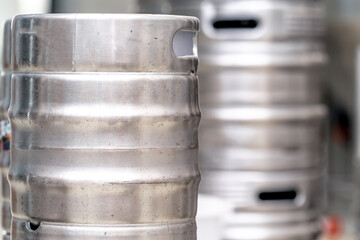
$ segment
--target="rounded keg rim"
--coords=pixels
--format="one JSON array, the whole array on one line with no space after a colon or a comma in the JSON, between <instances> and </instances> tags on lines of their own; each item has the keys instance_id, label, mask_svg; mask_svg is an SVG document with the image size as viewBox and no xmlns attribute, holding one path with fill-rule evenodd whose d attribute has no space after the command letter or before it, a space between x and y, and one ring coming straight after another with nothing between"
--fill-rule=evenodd
<instances>
[{"instance_id":1,"label":"rounded keg rim","mask_svg":"<svg viewBox=\"0 0 360 240\"><path fill-rule=\"evenodd\" d=\"M233 178L240 179L247 179L251 182L261 182L265 180L272 179L272 180L281 182L281 180L287 179L291 179L295 181L301 180L322 179L326 172L326 168L316 167L318 168L304 169L299 169L285 170L287 171L281 170L272 171L250 170L229 170L207 169L203 169L202 174L208 176L217 176L221 178L227 179L230 175L234 177L227 181L231 181L235 179ZM274 178L275 175L278 178Z\"/></svg>"},{"instance_id":2,"label":"rounded keg rim","mask_svg":"<svg viewBox=\"0 0 360 240\"><path fill-rule=\"evenodd\" d=\"M25 14L14 17L12 23L12 58L13 72L165 72L190 74L196 72L198 63L196 35L199 30L199 21L196 17L148 14L124 14L72 13L58 14ZM176 37L178 32L192 32L192 34L180 37Z\"/></svg>"},{"instance_id":3,"label":"rounded keg rim","mask_svg":"<svg viewBox=\"0 0 360 240\"><path fill-rule=\"evenodd\" d=\"M203 117L204 121L210 120L221 121L237 122L239 121L244 122L279 121L299 121L310 120L323 119L328 113L327 109L324 105L320 105L308 106L285 106L281 107L255 106L242 106L238 107L234 106L222 107L208 107L202 108Z\"/></svg>"},{"instance_id":4,"label":"rounded keg rim","mask_svg":"<svg viewBox=\"0 0 360 240\"><path fill-rule=\"evenodd\" d=\"M18 19L27 18L32 18L37 17L35 18L51 19L64 18L68 18L76 16L89 17L93 17L108 16L115 17L119 19L145 19L147 18L157 20L162 17L162 20L168 19L169 20L183 20L185 19L199 21L198 17L182 15L159 14L136 13L46 13L44 14L22 14L16 15L13 19L13 21Z\"/></svg>"},{"instance_id":5,"label":"rounded keg rim","mask_svg":"<svg viewBox=\"0 0 360 240\"><path fill-rule=\"evenodd\" d=\"M294 42L286 41L277 42L261 41L257 41L253 42L249 41L242 41L226 40L222 41L217 40L213 41L207 42L199 46L199 55L201 59L201 67L214 69L221 68L270 68L317 68L325 67L328 62L328 57L324 50L324 45L318 41L298 41Z\"/></svg>"},{"instance_id":6,"label":"rounded keg rim","mask_svg":"<svg viewBox=\"0 0 360 240\"><path fill-rule=\"evenodd\" d=\"M321 220L314 220L312 221L305 221L294 223L271 224L265 225L241 225L231 225L226 227L223 231L223 239L230 240L242 240L246 239L255 240L262 240L279 239L283 240L288 239L311 239L315 236L318 236L321 232ZM251 236L250 233L255 233Z\"/></svg>"},{"instance_id":7,"label":"rounded keg rim","mask_svg":"<svg viewBox=\"0 0 360 240\"><path fill-rule=\"evenodd\" d=\"M233 211L223 218L224 221L231 225L238 224L242 226L248 225L261 226L267 226L271 224L282 224L286 223L295 224L309 221L314 222L319 221L319 216L320 218L322 210L314 211L297 210L285 211L270 211L272 212L264 211L243 211L236 208L236 206L233 206ZM254 218L259 218L259 221L255 221ZM276 218L275 220L272 218Z\"/></svg>"}]
</instances>

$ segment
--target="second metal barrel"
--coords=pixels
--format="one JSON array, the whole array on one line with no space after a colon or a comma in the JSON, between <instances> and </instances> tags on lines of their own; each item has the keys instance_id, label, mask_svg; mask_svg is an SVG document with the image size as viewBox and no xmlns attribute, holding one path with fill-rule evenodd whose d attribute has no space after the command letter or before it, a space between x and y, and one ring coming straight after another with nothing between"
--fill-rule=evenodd
<instances>
[{"instance_id":1,"label":"second metal barrel","mask_svg":"<svg viewBox=\"0 0 360 240\"><path fill-rule=\"evenodd\" d=\"M10 188L8 180L8 172L10 164L10 144L9 140L10 136L10 124L8 118L8 109L10 104L11 86L11 76L12 72L11 65L11 21L9 20L5 22L4 30L3 53L3 57L2 61L3 69L0 85L0 115L1 147L1 158L0 162L1 174L1 187L2 197L1 201L2 205L1 212L1 225L3 232L3 239L10 239L11 214L10 201Z\"/></svg>"},{"instance_id":2,"label":"second metal barrel","mask_svg":"<svg viewBox=\"0 0 360 240\"><path fill-rule=\"evenodd\" d=\"M199 16L202 26L199 41L199 54L202 61L199 70L200 80L200 99L203 117L200 129L200 165L203 177L200 186L200 193L218 196L234 204L234 213L225 217L223 239L228 240L257 239L258 240L313 239L320 234L319 222L324 204L324 176L326 140L326 107L322 104L323 72L327 59L322 38L325 32L325 8L322 1L304 0L172 0L139 0L141 12L170 12L179 14Z\"/></svg>"}]
</instances>

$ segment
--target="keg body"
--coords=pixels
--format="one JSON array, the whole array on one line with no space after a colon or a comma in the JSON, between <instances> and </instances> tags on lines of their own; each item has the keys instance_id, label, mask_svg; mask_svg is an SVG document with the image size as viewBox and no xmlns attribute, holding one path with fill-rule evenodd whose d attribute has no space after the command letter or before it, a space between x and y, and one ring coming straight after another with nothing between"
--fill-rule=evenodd
<instances>
[{"instance_id":1,"label":"keg body","mask_svg":"<svg viewBox=\"0 0 360 240\"><path fill-rule=\"evenodd\" d=\"M1 158L0 162L1 174L1 187L2 197L1 201L2 205L1 215L1 226L3 230L3 239L9 239L10 237L11 216L10 197L10 190L9 183L7 178L10 164L10 144L9 140L10 136L10 124L8 118L8 109L10 104L11 86L11 77L12 73L11 60L11 21L7 20L4 27L3 56L3 71L1 76L0 89L0 115L1 121L0 125L1 133Z\"/></svg>"},{"instance_id":2,"label":"keg body","mask_svg":"<svg viewBox=\"0 0 360 240\"><path fill-rule=\"evenodd\" d=\"M323 71L326 61L323 44L310 41L277 43L261 41L257 42L209 39L203 35L204 42L199 49L201 56L203 56L199 74L202 81L200 85L200 101L203 112L203 120L200 127L200 140L202 147L200 151L200 161L202 169L270 171L281 170L309 169L319 167L323 169L326 145L326 126L327 108L322 105Z\"/></svg>"},{"instance_id":3,"label":"keg body","mask_svg":"<svg viewBox=\"0 0 360 240\"><path fill-rule=\"evenodd\" d=\"M11 184L13 220L12 230L14 239L151 239L155 236L159 239L196 239L196 226L195 221L199 175L197 159L197 129L200 117L197 95L197 58L194 54L181 57L175 55L172 42L174 34L179 31L191 31L195 36L198 29L198 19L189 17L132 15L65 14L61 15L28 15L15 17L13 33L15 43L12 105L9 112L12 125L12 162L9 174ZM32 229L30 223L40 224L36 230Z\"/></svg>"},{"instance_id":4,"label":"keg body","mask_svg":"<svg viewBox=\"0 0 360 240\"><path fill-rule=\"evenodd\" d=\"M321 39L323 33L321 7L320 2L300 1L229 1L221 5L219 1L205 1L199 13L204 24L200 42L199 53L202 60L199 73L200 77L200 101L204 118L200 126L200 165L202 173L201 193L218 196L233 204L234 210L231 215L225 216L222 239L227 240L256 239L268 240L293 239L316 239L321 232L320 221L325 201L324 174L326 143L326 126L327 108L322 104L323 72L326 62L326 57ZM240 16L258 21L258 25L253 28L217 28L215 24L227 24ZM319 13L309 15L313 10ZM301 24L303 29L295 30ZM291 14L295 19L289 20Z\"/></svg>"},{"instance_id":5,"label":"keg body","mask_svg":"<svg viewBox=\"0 0 360 240\"><path fill-rule=\"evenodd\" d=\"M200 193L214 195L232 203L234 207L233 213L224 217L222 240L254 239L259 240L316 239L321 229L319 224L325 200L325 188L324 190L327 128L326 124L327 110L322 101L324 70L327 60L323 39L325 31L325 7L322 1L301 0L297 1L281 0L231 0L177 1L159 0L155 1L139 0L141 11L156 13L165 12L163 6L171 2L171 13L198 16L202 25L199 37L199 55L201 60L199 68L200 84L200 99L202 114L199 136L200 146L199 154L202 177Z\"/></svg>"}]
</instances>

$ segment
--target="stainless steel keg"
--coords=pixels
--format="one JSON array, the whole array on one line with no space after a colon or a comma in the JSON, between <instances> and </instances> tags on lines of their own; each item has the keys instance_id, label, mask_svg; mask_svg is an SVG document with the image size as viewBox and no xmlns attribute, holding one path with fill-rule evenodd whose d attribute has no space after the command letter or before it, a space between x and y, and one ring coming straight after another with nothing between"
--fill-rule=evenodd
<instances>
[{"instance_id":1,"label":"stainless steel keg","mask_svg":"<svg viewBox=\"0 0 360 240\"><path fill-rule=\"evenodd\" d=\"M2 206L1 211L1 225L3 232L3 239L10 239L11 214L10 201L10 188L7 176L10 164L10 144L9 140L10 136L10 127L8 117L8 109L10 104L11 86L11 76L12 72L11 61L11 21L9 20L5 22L4 30L3 53L3 57L2 61L3 69L0 85L0 103L1 145L1 158L0 162L1 174L1 187L2 197L1 202Z\"/></svg>"},{"instance_id":2,"label":"stainless steel keg","mask_svg":"<svg viewBox=\"0 0 360 240\"><path fill-rule=\"evenodd\" d=\"M252 239L263 240L314 239L320 232L319 220L324 204L324 164L326 144L326 107L322 105L323 73L327 58L322 38L325 31L325 9L323 1L301 0L211 0L195 1L139 0L142 12L164 12L163 9L170 9L173 13L198 16L202 24L202 31L199 37L199 55L202 61L199 68L200 84L200 100L203 116L200 129L200 165L202 173L202 181L199 188L202 193L219 196L235 205L234 215L226 216L223 240L233 240ZM164 8L168 2L172 2L170 8Z\"/></svg>"},{"instance_id":3,"label":"stainless steel keg","mask_svg":"<svg viewBox=\"0 0 360 240\"><path fill-rule=\"evenodd\" d=\"M324 31L324 8L322 2L305 0L299 1L267 0L251 1L245 0L237 1L229 0L223 1L172 1L172 12L188 15L194 14L202 20L202 34L200 34L199 51L201 58L200 73L200 100L203 111L203 120L201 124L200 139L201 144L200 153L201 167L210 169L267 170L283 170L307 168L323 166L325 143L325 123L326 109L321 105L323 85L323 70L327 60L324 51L324 45L320 40ZM158 12L167 1L140 1L140 7L143 11ZM236 25L236 22L245 18L257 19L260 24L253 27ZM302 31L296 30L296 26L303 26ZM214 26L219 22L221 26Z\"/></svg>"},{"instance_id":4,"label":"stainless steel keg","mask_svg":"<svg viewBox=\"0 0 360 240\"><path fill-rule=\"evenodd\" d=\"M195 219L197 203L197 190L200 177L197 160L198 148L197 130L200 118L198 102L197 56L194 51L199 22L196 18L159 15L60 14L56 15L20 15L13 19L13 95L9 112L12 130L12 161L9 174L13 217L12 230L12 239L127 239L196 240L196 228Z\"/></svg>"},{"instance_id":5,"label":"stainless steel keg","mask_svg":"<svg viewBox=\"0 0 360 240\"><path fill-rule=\"evenodd\" d=\"M299 1L268 0L250 1L246 0L234 1L204 0L206 1L172 1L172 11L181 14L193 14L201 18L203 31L200 35L199 53L201 57L200 76L200 100L203 111L203 120L201 125L200 138L201 143L200 154L202 168L236 168L243 167L245 171L252 167L253 170L307 168L321 166L324 155L325 108L319 105L322 99L323 81L323 70L327 60L323 44L320 40L324 32L324 8L322 2L305 0ZM159 12L161 7L166 1L139 2L142 11ZM244 18L255 19L260 23L253 27L236 25L240 20L246 22ZM288 120L275 119L277 114L287 115ZM241 116L235 124L235 119L223 120L232 115ZM297 26L302 26L301 30L294 30ZM305 119L301 116L305 113Z\"/></svg>"}]
</instances>

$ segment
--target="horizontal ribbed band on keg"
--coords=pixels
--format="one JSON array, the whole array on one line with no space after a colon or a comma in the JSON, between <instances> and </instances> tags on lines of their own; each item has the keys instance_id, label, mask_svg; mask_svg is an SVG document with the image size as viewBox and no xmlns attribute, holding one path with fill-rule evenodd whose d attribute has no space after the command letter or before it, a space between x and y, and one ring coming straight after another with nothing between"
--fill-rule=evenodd
<instances>
[{"instance_id":1,"label":"horizontal ribbed band on keg","mask_svg":"<svg viewBox=\"0 0 360 240\"><path fill-rule=\"evenodd\" d=\"M201 71L206 71L207 67L211 69L216 68L222 69L225 68L247 68L251 67L258 68L274 67L279 68L305 68L324 67L328 61L327 55L325 54L324 45L319 42L301 42L297 41L289 42L255 42L223 41L218 41L214 42L201 42L199 49L201 60Z\"/></svg>"},{"instance_id":2,"label":"horizontal ribbed band on keg","mask_svg":"<svg viewBox=\"0 0 360 240\"><path fill-rule=\"evenodd\" d=\"M3 44L2 59L2 63L3 69L4 71L9 70L11 70L11 20L7 20L4 26Z\"/></svg>"},{"instance_id":3,"label":"horizontal ribbed band on keg","mask_svg":"<svg viewBox=\"0 0 360 240\"><path fill-rule=\"evenodd\" d=\"M254 151L259 150L259 154L263 151L270 150L279 152L284 151L301 153L302 151L314 153L315 158L309 159L316 161L311 164L313 168L320 159L325 149L326 125L325 118L326 114L325 107L320 105L312 107L295 107L273 108L253 107L215 108L211 109L207 108L203 108L203 120L200 125L200 140L202 147L199 154L203 157L207 150L214 151L221 149L220 154L224 151L233 149L237 149L238 153L242 150ZM206 165L207 159L201 158L202 166ZM297 163L289 163L285 167L292 165L297 166ZM256 168L256 163L247 162ZM216 154L211 157L216 162ZM276 161L275 154L273 160ZM268 161L271 159L267 159L263 161ZM236 161L233 156L232 160ZM235 165L241 166L240 163ZM279 166L275 164L273 167Z\"/></svg>"},{"instance_id":4,"label":"horizontal ribbed band on keg","mask_svg":"<svg viewBox=\"0 0 360 240\"><path fill-rule=\"evenodd\" d=\"M325 106L318 104L320 105L296 106L266 107L254 107L248 106L234 107L212 108L203 108L202 110L204 117L204 121L208 121L249 122L255 123L256 122L299 122L315 120L324 120L327 115L327 110Z\"/></svg>"},{"instance_id":5,"label":"horizontal ribbed band on keg","mask_svg":"<svg viewBox=\"0 0 360 240\"><path fill-rule=\"evenodd\" d=\"M312 240L317 239L321 232L322 227L320 220L314 220L310 221L306 221L295 223L270 224L266 225L254 225L244 224L244 225L228 223L223 231L222 238L224 240L285 240L293 239L296 240Z\"/></svg>"},{"instance_id":6,"label":"horizontal ribbed band on keg","mask_svg":"<svg viewBox=\"0 0 360 240\"><path fill-rule=\"evenodd\" d=\"M200 140L202 148L199 151L204 151L211 149L227 148L229 149L233 148L253 150L257 149L262 150L272 150L297 151L305 150L306 151L314 151L318 153L324 150L325 139L326 135L326 125L325 118L291 119L286 120L272 116L267 119L261 116L253 114L253 120L250 120L250 114L255 112L249 111L243 119L235 120L224 120L219 116L220 120L213 118L211 120L204 110L204 119L200 125ZM213 136L217 136L215 139Z\"/></svg>"},{"instance_id":7,"label":"horizontal ribbed band on keg","mask_svg":"<svg viewBox=\"0 0 360 240\"><path fill-rule=\"evenodd\" d=\"M258 212L263 211L275 212L280 211L293 211L300 210L307 211L312 217L314 213L322 212L324 204L324 170L316 169L312 170L290 171L275 171L271 172L253 171L211 171L202 169L202 179L199 190L201 193L213 195L223 198L232 203L238 209L242 211L254 211Z\"/></svg>"},{"instance_id":8,"label":"horizontal ribbed band on keg","mask_svg":"<svg viewBox=\"0 0 360 240\"><path fill-rule=\"evenodd\" d=\"M13 101L9 110L12 127L12 148L34 149L51 148L74 149L126 149L139 149L150 148L161 149L176 148L181 149L194 148L198 146L196 129L200 120L200 111L197 98L197 78L191 75L115 74L13 74L13 80L14 90L12 95Z\"/></svg>"},{"instance_id":9,"label":"horizontal ribbed band on keg","mask_svg":"<svg viewBox=\"0 0 360 240\"><path fill-rule=\"evenodd\" d=\"M256 147L250 148L241 147L234 145L225 146L210 144L206 139L207 136L205 134L204 139L200 138L201 142L201 148L199 152L200 164L201 169L218 170L243 170L266 171L286 170L303 169L309 169L323 166L325 159L325 142L323 147L314 146L319 148L317 149L313 148L299 147L295 149L289 148L271 147L273 148L262 148Z\"/></svg>"},{"instance_id":10,"label":"horizontal ribbed band on keg","mask_svg":"<svg viewBox=\"0 0 360 240\"><path fill-rule=\"evenodd\" d=\"M285 223L294 224L304 222L311 222L315 220L319 220L322 213L322 210L311 212L306 211L302 210L282 211L243 211L240 209L232 209L234 210L222 218L223 221L231 225L237 225L241 226L250 225L284 224Z\"/></svg>"},{"instance_id":11,"label":"horizontal ribbed band on keg","mask_svg":"<svg viewBox=\"0 0 360 240\"><path fill-rule=\"evenodd\" d=\"M176 72L185 73L196 72L197 66L196 43L193 39L199 29L199 23L198 19L191 17L156 15L108 14L45 14L41 15L20 15L15 17L13 21L13 64L15 72ZM190 49L183 50L187 53L179 57L175 54L174 49L185 45ZM185 34L178 38L174 37L179 32L194 32L193 36Z\"/></svg>"},{"instance_id":12,"label":"horizontal ribbed band on keg","mask_svg":"<svg viewBox=\"0 0 360 240\"><path fill-rule=\"evenodd\" d=\"M303 105L316 104L320 103L322 99L323 73L322 69L317 67L299 68L261 68L257 67L241 68L214 68L202 65L199 76L203 83L200 88L200 99L202 107L223 107L237 105L248 105L252 104L257 105Z\"/></svg>"},{"instance_id":13,"label":"horizontal ribbed band on keg","mask_svg":"<svg viewBox=\"0 0 360 240\"><path fill-rule=\"evenodd\" d=\"M154 240L152 239L161 240L196 240L196 225L195 221L191 221L169 224L162 224L126 225L82 225L60 224L46 222L42 222L38 227L31 226L29 222L14 218L12 226L13 231L12 238L14 240L29 240L35 238L39 240L54 240L58 239L67 240L71 240L75 239L80 240L137 240Z\"/></svg>"},{"instance_id":14,"label":"horizontal ribbed band on keg","mask_svg":"<svg viewBox=\"0 0 360 240\"><path fill-rule=\"evenodd\" d=\"M15 217L23 219L34 219L41 221L94 224L159 223L170 222L194 218L196 214L197 198L197 189L200 178L197 162L197 150L167 150L163 149L153 150L128 150L114 151L47 149L35 150L21 150L16 148L12 151L14 160L11 165L9 174L12 190L12 210Z\"/></svg>"}]
</instances>

